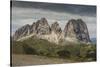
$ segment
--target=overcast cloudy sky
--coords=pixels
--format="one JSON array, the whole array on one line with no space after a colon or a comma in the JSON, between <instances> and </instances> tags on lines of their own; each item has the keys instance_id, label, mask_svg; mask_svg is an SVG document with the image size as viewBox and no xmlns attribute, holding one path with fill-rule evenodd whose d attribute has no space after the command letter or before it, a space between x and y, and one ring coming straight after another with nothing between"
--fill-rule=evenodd
<instances>
[{"instance_id":1,"label":"overcast cloudy sky","mask_svg":"<svg viewBox=\"0 0 100 67\"><path fill-rule=\"evenodd\" d=\"M58 22L60 25L62 29L63 30L65 26L68 21L68 20L72 19L76 19L80 18L85 22L86 22L89 32L91 38L94 37L96 37L96 6L83 5L79 5L65 4L60 4L48 3L32 2L16 1L12 1L11 7L12 9L11 18L13 19L11 20L12 26L12 33L14 33L17 29L26 24L33 24L31 23L35 22L41 18L44 17L47 19L49 24L51 24L56 21L58 21Z\"/></svg>"}]
</instances>

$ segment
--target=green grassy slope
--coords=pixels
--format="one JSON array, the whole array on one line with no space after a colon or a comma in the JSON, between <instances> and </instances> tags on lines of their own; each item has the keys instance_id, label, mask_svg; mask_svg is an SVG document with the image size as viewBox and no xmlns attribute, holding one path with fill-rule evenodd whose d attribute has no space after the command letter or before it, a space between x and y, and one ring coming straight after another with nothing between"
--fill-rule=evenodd
<instances>
[{"instance_id":1,"label":"green grassy slope","mask_svg":"<svg viewBox=\"0 0 100 67\"><path fill-rule=\"evenodd\" d=\"M63 44L56 45L58 44L51 43L46 40L40 39L33 37L31 38L30 38L21 42L16 41L12 41L12 46L11 50L12 48L12 53L15 54L21 54L36 55L45 56L49 57L53 57L62 58L69 59L77 61L95 61L96 59L96 45L93 45L89 44L91 45L82 44L66 43L67 45L60 46Z\"/></svg>"}]
</instances>

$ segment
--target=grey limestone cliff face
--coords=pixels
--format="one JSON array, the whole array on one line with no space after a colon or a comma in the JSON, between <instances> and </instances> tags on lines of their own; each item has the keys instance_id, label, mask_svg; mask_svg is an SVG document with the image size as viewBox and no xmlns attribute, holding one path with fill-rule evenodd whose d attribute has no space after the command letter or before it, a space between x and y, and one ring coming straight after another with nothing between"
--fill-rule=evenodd
<instances>
[{"instance_id":1,"label":"grey limestone cliff face","mask_svg":"<svg viewBox=\"0 0 100 67\"><path fill-rule=\"evenodd\" d=\"M69 20L65 27L64 31L65 35L64 33L65 38L69 39L76 40L84 42L90 42L90 39L87 26L83 20L81 19L76 19L78 20L72 19L70 20Z\"/></svg>"},{"instance_id":2,"label":"grey limestone cliff face","mask_svg":"<svg viewBox=\"0 0 100 67\"><path fill-rule=\"evenodd\" d=\"M51 30L47 20L45 19L47 18L42 18L36 22L36 26L37 34L41 35L50 34Z\"/></svg>"},{"instance_id":3,"label":"grey limestone cliff face","mask_svg":"<svg viewBox=\"0 0 100 67\"><path fill-rule=\"evenodd\" d=\"M23 26L17 30L16 31L13 37L15 41L16 40L19 38L29 35L30 31L30 26L31 25L27 24Z\"/></svg>"},{"instance_id":4,"label":"grey limestone cliff face","mask_svg":"<svg viewBox=\"0 0 100 67\"><path fill-rule=\"evenodd\" d=\"M34 21L32 25L30 25L30 34L35 33L37 33L36 27L36 23Z\"/></svg>"},{"instance_id":5,"label":"grey limestone cliff face","mask_svg":"<svg viewBox=\"0 0 100 67\"><path fill-rule=\"evenodd\" d=\"M61 28L58 23L59 22L54 22L51 26L51 31L53 31L58 34L61 34L62 32Z\"/></svg>"},{"instance_id":6,"label":"grey limestone cliff face","mask_svg":"<svg viewBox=\"0 0 100 67\"><path fill-rule=\"evenodd\" d=\"M62 38L62 31L61 27L60 27L58 22L53 22L55 23L51 24L51 33L50 38L51 40L49 41L54 42L57 44L59 44L59 42Z\"/></svg>"}]
</instances>

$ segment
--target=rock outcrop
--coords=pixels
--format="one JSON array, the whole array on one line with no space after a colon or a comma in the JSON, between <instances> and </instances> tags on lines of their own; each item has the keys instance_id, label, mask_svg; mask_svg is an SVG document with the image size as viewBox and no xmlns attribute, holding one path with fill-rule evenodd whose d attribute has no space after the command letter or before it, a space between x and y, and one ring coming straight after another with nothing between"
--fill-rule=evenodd
<instances>
[{"instance_id":1,"label":"rock outcrop","mask_svg":"<svg viewBox=\"0 0 100 67\"><path fill-rule=\"evenodd\" d=\"M86 42L90 42L90 40L88 30L86 25L85 22L80 19L74 20L76 19L73 19L69 20L65 27L64 32L65 34L64 35L67 40L72 41L77 41Z\"/></svg>"},{"instance_id":2,"label":"rock outcrop","mask_svg":"<svg viewBox=\"0 0 100 67\"><path fill-rule=\"evenodd\" d=\"M17 30L16 31L13 37L15 41L16 40L20 38L28 35L29 35L30 31L30 26L31 25L27 24L23 26Z\"/></svg>"},{"instance_id":3,"label":"rock outcrop","mask_svg":"<svg viewBox=\"0 0 100 67\"><path fill-rule=\"evenodd\" d=\"M36 22L36 26L37 34L41 35L50 34L50 30L51 32L50 27L46 19L44 18L42 18Z\"/></svg>"},{"instance_id":4,"label":"rock outcrop","mask_svg":"<svg viewBox=\"0 0 100 67\"><path fill-rule=\"evenodd\" d=\"M36 27L36 23L34 21L32 25L30 25L30 34L35 33L37 33Z\"/></svg>"},{"instance_id":5,"label":"rock outcrop","mask_svg":"<svg viewBox=\"0 0 100 67\"><path fill-rule=\"evenodd\" d=\"M80 19L74 20L76 19L73 19L69 20L64 29L64 31L62 31L61 27L60 27L58 22L53 22L55 23L51 24L51 28L49 25L47 20L45 19L47 18L41 18L41 19L35 22L34 21L32 25L30 25L28 24L23 26L17 30L16 31L13 37L13 39L19 41L24 40L30 37L35 36L38 38L43 39L45 39L51 42L58 44L60 40L75 42L79 42L77 41L88 43L86 42L90 42L90 40L88 30L86 25L85 22Z\"/></svg>"},{"instance_id":6,"label":"rock outcrop","mask_svg":"<svg viewBox=\"0 0 100 67\"><path fill-rule=\"evenodd\" d=\"M49 41L57 43L58 44L60 40L61 38L62 40L62 32L61 28L58 23L59 22L53 22L55 23L51 24L51 33L50 38L51 40Z\"/></svg>"},{"instance_id":7,"label":"rock outcrop","mask_svg":"<svg viewBox=\"0 0 100 67\"><path fill-rule=\"evenodd\" d=\"M54 22L51 26L51 31L55 32L57 34L61 34L62 32L61 28L58 23L59 22Z\"/></svg>"}]
</instances>

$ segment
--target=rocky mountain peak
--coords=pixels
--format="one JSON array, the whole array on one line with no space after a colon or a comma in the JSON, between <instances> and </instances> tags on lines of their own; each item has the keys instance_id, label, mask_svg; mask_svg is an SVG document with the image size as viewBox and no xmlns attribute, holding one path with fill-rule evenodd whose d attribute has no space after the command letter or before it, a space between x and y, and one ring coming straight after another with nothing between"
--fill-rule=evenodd
<instances>
[{"instance_id":1,"label":"rocky mountain peak","mask_svg":"<svg viewBox=\"0 0 100 67\"><path fill-rule=\"evenodd\" d=\"M46 18L42 18L39 20L43 23L47 23L47 19Z\"/></svg>"},{"instance_id":2,"label":"rocky mountain peak","mask_svg":"<svg viewBox=\"0 0 100 67\"><path fill-rule=\"evenodd\" d=\"M90 40L88 30L86 25L83 21L82 19L76 19L78 20L72 19L70 20L69 20L65 27L64 32L65 32L64 36L67 38L70 38L71 40L71 38L76 40L86 42L90 42Z\"/></svg>"},{"instance_id":3,"label":"rocky mountain peak","mask_svg":"<svg viewBox=\"0 0 100 67\"><path fill-rule=\"evenodd\" d=\"M46 34L50 34L50 30L51 32L50 27L47 20L44 18L42 18L36 22L36 24L37 34L43 35Z\"/></svg>"},{"instance_id":4,"label":"rocky mountain peak","mask_svg":"<svg viewBox=\"0 0 100 67\"><path fill-rule=\"evenodd\" d=\"M51 26L51 30L55 32L56 33L61 33L62 32L61 27L60 27L58 22L54 22Z\"/></svg>"},{"instance_id":5,"label":"rocky mountain peak","mask_svg":"<svg viewBox=\"0 0 100 67\"><path fill-rule=\"evenodd\" d=\"M78 22L85 22L81 19L77 19Z\"/></svg>"},{"instance_id":6,"label":"rocky mountain peak","mask_svg":"<svg viewBox=\"0 0 100 67\"><path fill-rule=\"evenodd\" d=\"M31 25L27 24L23 26L17 30L16 31L13 38L15 39L13 40L15 40L24 36L29 35L30 27L30 26Z\"/></svg>"}]
</instances>

